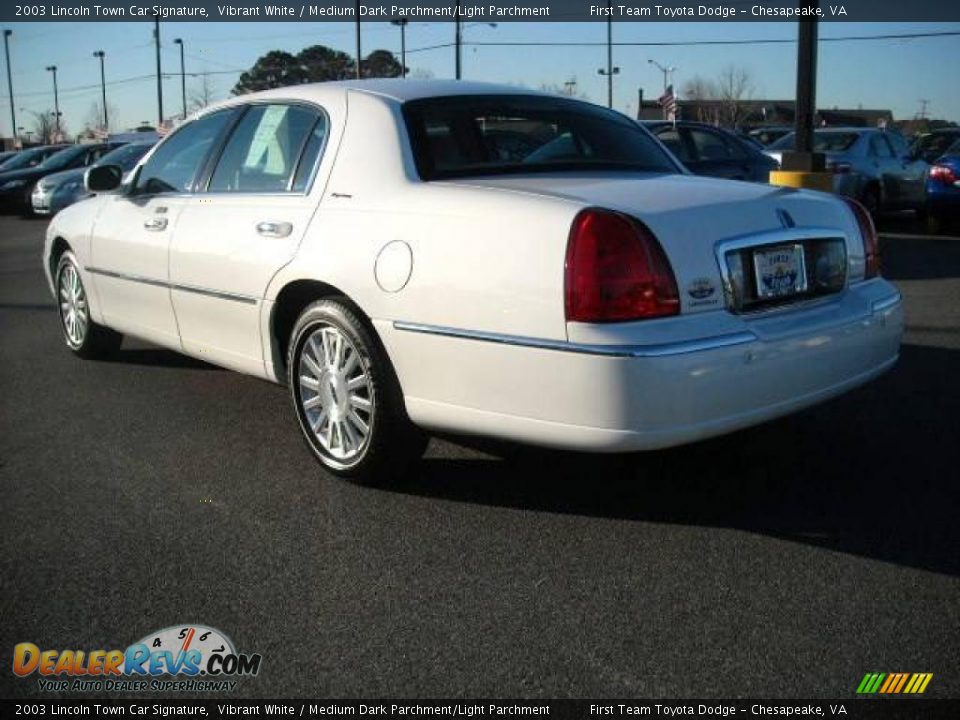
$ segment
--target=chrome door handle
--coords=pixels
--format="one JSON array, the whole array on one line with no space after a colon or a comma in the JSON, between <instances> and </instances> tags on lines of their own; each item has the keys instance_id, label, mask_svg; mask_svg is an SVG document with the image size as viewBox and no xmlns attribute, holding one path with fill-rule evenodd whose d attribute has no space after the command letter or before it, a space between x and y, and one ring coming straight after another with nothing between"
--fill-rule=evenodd
<instances>
[{"instance_id":1,"label":"chrome door handle","mask_svg":"<svg viewBox=\"0 0 960 720\"><path fill-rule=\"evenodd\" d=\"M278 222L264 221L257 224L256 229L258 234L269 237L283 238L291 234L293 227L291 223L287 222Z\"/></svg>"},{"instance_id":2,"label":"chrome door handle","mask_svg":"<svg viewBox=\"0 0 960 720\"><path fill-rule=\"evenodd\" d=\"M168 220L166 217L153 217L144 221L144 228L151 231L161 231L167 228Z\"/></svg>"}]
</instances>

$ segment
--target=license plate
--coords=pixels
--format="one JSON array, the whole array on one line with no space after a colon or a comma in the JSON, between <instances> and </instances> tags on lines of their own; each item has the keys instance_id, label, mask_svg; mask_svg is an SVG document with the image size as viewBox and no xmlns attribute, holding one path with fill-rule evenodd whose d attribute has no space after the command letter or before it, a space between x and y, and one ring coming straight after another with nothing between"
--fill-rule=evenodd
<instances>
[{"instance_id":1,"label":"license plate","mask_svg":"<svg viewBox=\"0 0 960 720\"><path fill-rule=\"evenodd\" d=\"M803 246L799 244L787 245L755 250L753 256L758 299L780 298L804 292L807 288Z\"/></svg>"}]
</instances>

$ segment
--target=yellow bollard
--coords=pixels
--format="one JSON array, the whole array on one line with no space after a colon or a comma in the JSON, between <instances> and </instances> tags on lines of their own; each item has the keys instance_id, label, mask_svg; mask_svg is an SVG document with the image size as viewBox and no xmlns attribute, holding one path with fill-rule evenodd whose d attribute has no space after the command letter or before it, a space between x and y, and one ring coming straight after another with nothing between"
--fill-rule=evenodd
<instances>
[{"instance_id":1,"label":"yellow bollard","mask_svg":"<svg viewBox=\"0 0 960 720\"><path fill-rule=\"evenodd\" d=\"M812 189L827 192L833 192L832 173L826 172L781 171L771 171L769 175L769 182L774 185Z\"/></svg>"}]
</instances>

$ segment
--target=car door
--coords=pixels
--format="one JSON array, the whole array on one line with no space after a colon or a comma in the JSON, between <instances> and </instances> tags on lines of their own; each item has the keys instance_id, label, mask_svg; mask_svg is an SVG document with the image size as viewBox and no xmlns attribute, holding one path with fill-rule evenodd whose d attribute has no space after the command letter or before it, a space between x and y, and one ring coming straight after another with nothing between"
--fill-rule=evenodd
<instances>
[{"instance_id":1,"label":"car door","mask_svg":"<svg viewBox=\"0 0 960 720\"><path fill-rule=\"evenodd\" d=\"M293 258L317 205L309 196L312 178L330 131L328 115L316 106L293 103L261 103L247 106L205 179L203 190L188 202L181 214L170 253L172 300L185 351L240 371L262 374L265 370L260 326L262 302L266 288L275 273Z\"/></svg>"},{"instance_id":2,"label":"car door","mask_svg":"<svg viewBox=\"0 0 960 720\"><path fill-rule=\"evenodd\" d=\"M95 222L91 239L91 258L89 268L105 323L115 329L171 347L180 348L180 339L171 303L169 283L169 247L179 216L212 149L225 132L236 110L230 109L204 116L180 128L164 141L138 170L130 187L123 192L104 196L102 208Z\"/></svg>"},{"instance_id":3,"label":"car door","mask_svg":"<svg viewBox=\"0 0 960 720\"><path fill-rule=\"evenodd\" d=\"M879 132L874 132L869 135L868 148L870 159L875 168L883 189L883 200L885 205L889 207L902 205L904 197L904 189L902 185L902 167L891 146L884 136Z\"/></svg>"},{"instance_id":4,"label":"car door","mask_svg":"<svg viewBox=\"0 0 960 720\"><path fill-rule=\"evenodd\" d=\"M918 155L913 153L911 148L904 142L900 143L895 141L899 136L887 133L883 136L889 143L894 152L895 158L899 166L896 170L901 198L901 205L905 207L919 208L924 205L926 197L926 181L930 166L928 162Z\"/></svg>"},{"instance_id":5,"label":"car door","mask_svg":"<svg viewBox=\"0 0 960 720\"><path fill-rule=\"evenodd\" d=\"M749 179L751 169L746 155L720 132L709 129L696 127L687 129L696 159L690 164L690 169L697 174L715 177L744 180Z\"/></svg>"}]
</instances>

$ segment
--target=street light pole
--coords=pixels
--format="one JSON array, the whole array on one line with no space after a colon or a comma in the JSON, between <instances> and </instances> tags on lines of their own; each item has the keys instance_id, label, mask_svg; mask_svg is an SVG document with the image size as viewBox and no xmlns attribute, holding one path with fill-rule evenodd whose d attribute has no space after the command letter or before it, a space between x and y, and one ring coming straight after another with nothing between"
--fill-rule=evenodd
<instances>
[{"instance_id":1,"label":"street light pole","mask_svg":"<svg viewBox=\"0 0 960 720\"><path fill-rule=\"evenodd\" d=\"M163 97L161 67L160 32L159 14L155 14L154 33L156 61L157 89L158 111L158 128L163 125Z\"/></svg>"},{"instance_id":2,"label":"street light pole","mask_svg":"<svg viewBox=\"0 0 960 720\"><path fill-rule=\"evenodd\" d=\"M12 125L11 130L14 140L16 146L18 138L12 82L12 75L10 62L9 43L9 38L12 34L13 30L4 29L4 39L8 87Z\"/></svg>"},{"instance_id":3,"label":"street light pole","mask_svg":"<svg viewBox=\"0 0 960 720\"><path fill-rule=\"evenodd\" d=\"M608 96L608 107L613 108L613 76L620 73L619 67L613 67L613 61L612 38L612 0L608 0L607 6L608 10L607 15L607 65L606 69L599 69L598 74L607 76Z\"/></svg>"},{"instance_id":4,"label":"street light pole","mask_svg":"<svg viewBox=\"0 0 960 720\"><path fill-rule=\"evenodd\" d=\"M182 105L182 115L185 120L187 113L187 109L185 85L185 71L184 48L184 41L180 38L176 38L173 42L180 46L181 83Z\"/></svg>"},{"instance_id":5,"label":"street light pole","mask_svg":"<svg viewBox=\"0 0 960 720\"><path fill-rule=\"evenodd\" d=\"M400 27L401 33L401 55L402 75L405 79L407 73L406 58L405 30L410 20L406 17L402 17L398 19L391 21L392 25Z\"/></svg>"},{"instance_id":6,"label":"street light pole","mask_svg":"<svg viewBox=\"0 0 960 720\"><path fill-rule=\"evenodd\" d=\"M648 63L657 67L663 74L663 92L665 93L670 83L670 76L678 69L674 66L665 66L652 59L648 59Z\"/></svg>"},{"instance_id":7,"label":"street light pole","mask_svg":"<svg viewBox=\"0 0 960 720\"><path fill-rule=\"evenodd\" d=\"M105 79L105 68L104 70L105 52L102 50L98 50L93 53L93 56L99 58L100 62L102 99L103 111L103 127L104 131L107 131L109 127L107 101L106 102Z\"/></svg>"},{"instance_id":8,"label":"street light pole","mask_svg":"<svg viewBox=\"0 0 960 720\"><path fill-rule=\"evenodd\" d=\"M60 135L60 115L58 97L57 72L57 65L46 66L46 70L52 73L53 78L54 98L55 107L54 111L55 121L55 132L58 139Z\"/></svg>"}]
</instances>

